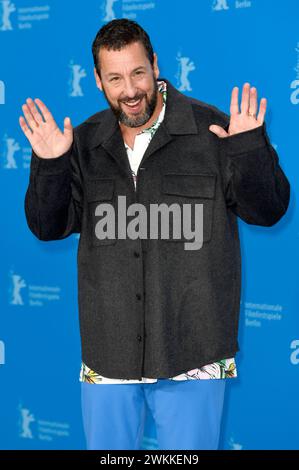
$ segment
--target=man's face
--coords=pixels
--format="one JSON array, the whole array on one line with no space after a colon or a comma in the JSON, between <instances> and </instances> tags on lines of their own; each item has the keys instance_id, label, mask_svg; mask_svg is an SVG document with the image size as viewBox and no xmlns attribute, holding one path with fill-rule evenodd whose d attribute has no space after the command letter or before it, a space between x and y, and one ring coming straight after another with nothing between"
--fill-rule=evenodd
<instances>
[{"instance_id":1,"label":"man's face","mask_svg":"<svg viewBox=\"0 0 299 470\"><path fill-rule=\"evenodd\" d=\"M158 91L157 80L159 73L156 54L154 56L154 65L152 67L148 59L143 45L139 42L135 42L117 51L104 49L100 49L99 55L100 59L101 80L94 69L95 77L98 88L103 91L107 101L119 121L123 124L129 127L138 127L144 125L151 117L156 107Z\"/></svg>"}]
</instances>

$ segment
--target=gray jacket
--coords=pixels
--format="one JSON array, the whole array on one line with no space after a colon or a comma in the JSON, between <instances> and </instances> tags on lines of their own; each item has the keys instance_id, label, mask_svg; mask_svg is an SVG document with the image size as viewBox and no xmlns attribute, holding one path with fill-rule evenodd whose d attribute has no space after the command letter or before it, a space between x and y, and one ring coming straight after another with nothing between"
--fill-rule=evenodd
<instances>
[{"instance_id":1,"label":"gray jacket","mask_svg":"<svg viewBox=\"0 0 299 470\"><path fill-rule=\"evenodd\" d=\"M43 159L32 153L29 185L25 196L25 210L28 226L38 239L46 241L62 239L75 232L81 233L78 250L78 296L82 354L82 361L96 372L108 378L140 379L144 377L168 378L225 358L233 357L239 349L238 338L241 281L241 263L237 216L250 225L273 226L285 213L289 203L290 185L279 164L278 157L267 136L265 123L258 128L225 138L219 138L209 130L209 125L217 124L228 129L229 116L213 106L186 96L175 89L165 78L168 92L165 117L152 139L143 157L138 172L136 193L121 132L116 118L109 108L95 114L74 129L74 142L70 150L59 158ZM146 207L149 215L151 203L181 204L203 204L203 246L197 250L186 250L184 234L180 239L121 238L99 239L95 231L99 217L95 212L100 203L109 202L117 210L118 195L126 196L126 207L137 201ZM170 218L170 234L174 223Z\"/></svg>"}]
</instances>

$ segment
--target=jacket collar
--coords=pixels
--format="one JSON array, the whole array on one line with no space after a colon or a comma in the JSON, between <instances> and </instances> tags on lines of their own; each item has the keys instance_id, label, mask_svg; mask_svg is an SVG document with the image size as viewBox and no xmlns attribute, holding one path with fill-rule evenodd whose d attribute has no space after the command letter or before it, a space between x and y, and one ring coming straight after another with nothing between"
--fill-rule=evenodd
<instances>
[{"instance_id":1,"label":"jacket collar","mask_svg":"<svg viewBox=\"0 0 299 470\"><path fill-rule=\"evenodd\" d=\"M147 148L143 156L140 166L142 166L143 162L154 152L165 145L172 140L172 135L182 135L197 134L198 130L194 116L191 102L184 94L180 92L165 78L160 79L166 81L167 85L167 97L165 114L164 118ZM110 108L103 112L99 112L91 118L92 123L96 125L89 143L89 148L95 148L101 144L110 155L120 164L127 174L131 172L118 120Z\"/></svg>"}]
</instances>

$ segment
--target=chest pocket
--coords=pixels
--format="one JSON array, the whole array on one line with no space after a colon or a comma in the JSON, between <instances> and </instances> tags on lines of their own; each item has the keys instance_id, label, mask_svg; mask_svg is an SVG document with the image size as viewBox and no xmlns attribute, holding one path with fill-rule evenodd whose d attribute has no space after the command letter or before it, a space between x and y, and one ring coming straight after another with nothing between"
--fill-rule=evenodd
<instances>
[{"instance_id":1,"label":"chest pocket","mask_svg":"<svg viewBox=\"0 0 299 470\"><path fill-rule=\"evenodd\" d=\"M181 226L181 237L177 239L174 236L174 219L170 210L169 225L169 239L164 240L168 242L193 242L194 236L190 239L189 231L195 232L201 231L201 238L204 243L211 239L212 233L213 216L215 199L216 179L216 174L185 174L169 173L162 176L161 202L168 204L166 205L177 204L180 210L180 221L176 216L176 227ZM202 203L202 218L195 218L195 206ZM183 214L191 213L191 220ZM184 231L184 225L187 230L187 232Z\"/></svg>"},{"instance_id":2,"label":"chest pocket","mask_svg":"<svg viewBox=\"0 0 299 470\"><path fill-rule=\"evenodd\" d=\"M95 179L87 179L86 182L85 193L87 204L87 217L88 237L92 246L112 245L116 243L117 228L116 223L115 191L115 181L111 178L97 178ZM106 234L107 234L107 238L101 238Z\"/></svg>"}]
</instances>

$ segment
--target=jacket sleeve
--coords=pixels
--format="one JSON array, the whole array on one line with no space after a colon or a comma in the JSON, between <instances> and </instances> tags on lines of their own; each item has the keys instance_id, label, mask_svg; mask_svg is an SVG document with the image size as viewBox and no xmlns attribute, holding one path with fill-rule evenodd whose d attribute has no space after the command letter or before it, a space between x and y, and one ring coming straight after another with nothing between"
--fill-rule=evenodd
<instances>
[{"instance_id":1,"label":"jacket sleeve","mask_svg":"<svg viewBox=\"0 0 299 470\"><path fill-rule=\"evenodd\" d=\"M38 157L32 149L32 154L30 166L29 184L25 196L25 212L27 223L31 231L38 239L46 241L63 239L73 233L81 231L82 207L82 180L78 160L78 147L76 134L74 131L74 139L71 148L65 153L59 157L46 159Z\"/></svg>"},{"instance_id":2,"label":"jacket sleeve","mask_svg":"<svg viewBox=\"0 0 299 470\"><path fill-rule=\"evenodd\" d=\"M227 205L232 211L244 221L249 224L265 226L271 226L278 222L288 209L290 195L290 185L288 180L279 164L279 159L276 151L271 144L266 131L266 122L262 126L224 138L215 137L218 139L220 164L222 169L223 187ZM211 123L220 125L228 130L230 117L223 113Z\"/></svg>"}]
</instances>

